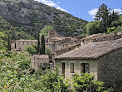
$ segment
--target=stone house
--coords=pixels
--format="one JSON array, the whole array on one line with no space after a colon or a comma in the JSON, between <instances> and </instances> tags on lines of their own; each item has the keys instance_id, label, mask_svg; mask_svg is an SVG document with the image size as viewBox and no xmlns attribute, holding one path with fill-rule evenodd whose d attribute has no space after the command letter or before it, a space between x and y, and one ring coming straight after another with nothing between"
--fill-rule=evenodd
<instances>
[{"instance_id":1,"label":"stone house","mask_svg":"<svg viewBox=\"0 0 122 92\"><path fill-rule=\"evenodd\" d=\"M120 38L120 39L108 41L96 42L92 42L80 47L80 48L68 52L60 55L56 57L55 58L55 64L59 64L59 69L61 74L64 74L64 77L67 78L72 78L72 76L76 73L80 74L83 73L89 73L95 76L95 79L98 80L105 82L105 83L107 86L111 86L115 88L117 87L115 86L119 84L119 82L122 82L122 38Z\"/></svg>"},{"instance_id":2,"label":"stone house","mask_svg":"<svg viewBox=\"0 0 122 92\"><path fill-rule=\"evenodd\" d=\"M100 33L91 35L81 40L81 45L88 44L90 42L94 42L107 41L114 40L118 39L122 37L122 33L120 32L116 32L114 33L107 34L103 33L105 34Z\"/></svg>"},{"instance_id":3,"label":"stone house","mask_svg":"<svg viewBox=\"0 0 122 92\"><path fill-rule=\"evenodd\" d=\"M20 50L20 51L25 49L25 47L30 46L34 44L37 44L37 40L16 40L16 50Z\"/></svg>"},{"instance_id":4,"label":"stone house","mask_svg":"<svg viewBox=\"0 0 122 92\"><path fill-rule=\"evenodd\" d=\"M40 69L44 70L45 69L48 64L49 66L49 59L48 55L33 55L31 58L31 66L34 70L35 69L36 72L39 68Z\"/></svg>"}]
</instances>

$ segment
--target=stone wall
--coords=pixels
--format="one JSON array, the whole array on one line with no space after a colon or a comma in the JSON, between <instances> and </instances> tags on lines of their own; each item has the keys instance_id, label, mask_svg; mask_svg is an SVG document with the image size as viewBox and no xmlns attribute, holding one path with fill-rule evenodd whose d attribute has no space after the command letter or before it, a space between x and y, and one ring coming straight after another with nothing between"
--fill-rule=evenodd
<instances>
[{"instance_id":1,"label":"stone wall","mask_svg":"<svg viewBox=\"0 0 122 92\"><path fill-rule=\"evenodd\" d=\"M31 41L27 40L29 41L24 40L20 41L22 40L17 40L16 43L16 50L23 50L28 46L30 46L34 44L37 44L37 40L32 40L34 41L30 40Z\"/></svg>"},{"instance_id":2,"label":"stone wall","mask_svg":"<svg viewBox=\"0 0 122 92\"><path fill-rule=\"evenodd\" d=\"M95 80L97 80L97 75L98 77L97 72L97 62L98 64L97 60L74 60L68 59L70 60L66 59L64 60L57 60L55 61L55 65L59 65L60 74L62 74L62 62L65 62L65 78L72 78L75 73L79 73L77 74L81 75L81 68L80 64L83 63L89 63L89 67L90 73L91 75L95 75ZM74 73L70 73L70 63L74 63Z\"/></svg>"},{"instance_id":3,"label":"stone wall","mask_svg":"<svg viewBox=\"0 0 122 92\"><path fill-rule=\"evenodd\" d=\"M105 82L106 86L114 86L112 87L117 88L117 84L120 82L122 82L122 48L119 49L114 51L113 51L99 58L98 59L98 63L99 61L98 66L98 72L99 70L98 75L98 80Z\"/></svg>"},{"instance_id":4,"label":"stone wall","mask_svg":"<svg viewBox=\"0 0 122 92\"><path fill-rule=\"evenodd\" d=\"M33 55L31 58L31 67L37 72L38 69L46 68L46 67L49 63L49 57L47 58L42 58L46 56L47 55L43 55L40 59L39 56L35 55L37 56Z\"/></svg>"}]
</instances>

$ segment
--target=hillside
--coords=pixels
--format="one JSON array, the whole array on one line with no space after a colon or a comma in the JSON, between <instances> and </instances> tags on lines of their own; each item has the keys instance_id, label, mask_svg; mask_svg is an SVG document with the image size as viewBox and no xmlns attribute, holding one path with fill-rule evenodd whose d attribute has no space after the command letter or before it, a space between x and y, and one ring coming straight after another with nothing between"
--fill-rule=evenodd
<instances>
[{"instance_id":1,"label":"hillside","mask_svg":"<svg viewBox=\"0 0 122 92\"><path fill-rule=\"evenodd\" d=\"M32 35L35 39L36 38L35 34L37 33L34 31L40 30L46 25L50 25L54 27L54 28L60 35L65 36L75 36L79 34L87 23L88 23L87 21L77 18L63 11L59 10L56 9L56 8L48 6L44 4L37 2L33 0L0 0L0 14L1 18L7 22L7 24L8 24L15 28L16 26L18 29L22 29L21 31L28 34L28 35ZM7 29L10 30L10 28ZM20 33L20 30L19 31Z\"/></svg>"}]
</instances>

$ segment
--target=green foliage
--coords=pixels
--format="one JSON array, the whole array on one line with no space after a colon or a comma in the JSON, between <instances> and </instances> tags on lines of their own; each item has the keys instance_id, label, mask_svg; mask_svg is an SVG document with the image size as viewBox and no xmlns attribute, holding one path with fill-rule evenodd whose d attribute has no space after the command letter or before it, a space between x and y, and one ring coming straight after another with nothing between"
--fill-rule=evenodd
<instances>
[{"instance_id":1,"label":"green foliage","mask_svg":"<svg viewBox=\"0 0 122 92\"><path fill-rule=\"evenodd\" d=\"M116 27L114 26L115 27L108 28L107 32L108 34L112 32L116 32Z\"/></svg>"},{"instance_id":2,"label":"green foliage","mask_svg":"<svg viewBox=\"0 0 122 92\"><path fill-rule=\"evenodd\" d=\"M40 52L40 39L39 30L38 32L37 36L38 34L38 38L37 41L38 39L37 48L37 54L41 53Z\"/></svg>"},{"instance_id":3,"label":"green foliage","mask_svg":"<svg viewBox=\"0 0 122 92\"><path fill-rule=\"evenodd\" d=\"M118 26L116 30L117 32L122 31L122 26Z\"/></svg>"},{"instance_id":4,"label":"green foliage","mask_svg":"<svg viewBox=\"0 0 122 92\"><path fill-rule=\"evenodd\" d=\"M107 31L107 28L109 16L110 10L109 12L110 8L109 10L106 4L105 6L104 2L99 8L95 16L95 20L99 20L102 21Z\"/></svg>"},{"instance_id":5,"label":"green foliage","mask_svg":"<svg viewBox=\"0 0 122 92\"><path fill-rule=\"evenodd\" d=\"M8 46L8 51L11 51L11 38L8 34L7 43L8 41L8 45L7 48Z\"/></svg>"},{"instance_id":6,"label":"green foliage","mask_svg":"<svg viewBox=\"0 0 122 92\"><path fill-rule=\"evenodd\" d=\"M48 35L48 31L54 30L55 29L51 26L45 26L41 31L41 35L47 36Z\"/></svg>"},{"instance_id":7,"label":"green foliage","mask_svg":"<svg viewBox=\"0 0 122 92\"><path fill-rule=\"evenodd\" d=\"M61 77L57 68L53 71L52 70L48 70L46 74L43 76L41 76L41 80L40 84L42 88L41 90L44 92L69 92L69 88L68 90L69 86L70 88L70 84L69 84L67 79L64 83L64 78L62 75Z\"/></svg>"},{"instance_id":8,"label":"green foliage","mask_svg":"<svg viewBox=\"0 0 122 92\"><path fill-rule=\"evenodd\" d=\"M48 54L46 55L51 56L51 52L52 53L50 49L48 48L45 49L45 54Z\"/></svg>"},{"instance_id":9,"label":"green foliage","mask_svg":"<svg viewBox=\"0 0 122 92\"><path fill-rule=\"evenodd\" d=\"M82 36L86 37L84 36L86 35L90 35L100 33L106 33L117 32L121 30L122 18L120 15L119 17L119 13L114 11L115 10L111 10L111 9L107 7L108 6L103 3L99 8L96 14L94 19L96 20L92 22L90 22L86 25L82 31Z\"/></svg>"},{"instance_id":10,"label":"green foliage","mask_svg":"<svg viewBox=\"0 0 122 92\"><path fill-rule=\"evenodd\" d=\"M103 33L104 32L103 28L104 29L101 21L96 21L92 22L89 22L85 27L83 31L84 34L88 35L100 33Z\"/></svg>"},{"instance_id":11,"label":"green foliage","mask_svg":"<svg viewBox=\"0 0 122 92\"><path fill-rule=\"evenodd\" d=\"M38 53L37 52L36 48L35 48L32 46L28 46L23 50L27 52L28 52L33 55L34 54Z\"/></svg>"},{"instance_id":12,"label":"green foliage","mask_svg":"<svg viewBox=\"0 0 122 92\"><path fill-rule=\"evenodd\" d=\"M32 75L29 74L30 70L29 72L30 66L30 57L24 53L8 52L0 52L0 82L1 80L0 85L0 92L27 92L27 90L29 91L33 91L33 89L31 89Z\"/></svg>"},{"instance_id":13,"label":"green foliage","mask_svg":"<svg viewBox=\"0 0 122 92\"><path fill-rule=\"evenodd\" d=\"M45 54L45 38L43 34L41 37L41 47L40 54Z\"/></svg>"},{"instance_id":14,"label":"green foliage","mask_svg":"<svg viewBox=\"0 0 122 92\"><path fill-rule=\"evenodd\" d=\"M73 80L73 87L75 92L85 92L83 91L90 92L109 92L109 91L105 90L104 86L104 82L96 81L94 79L94 75L91 75L87 73L83 73L82 72L81 77L77 74L74 75ZM110 92L113 92L111 90Z\"/></svg>"}]
</instances>

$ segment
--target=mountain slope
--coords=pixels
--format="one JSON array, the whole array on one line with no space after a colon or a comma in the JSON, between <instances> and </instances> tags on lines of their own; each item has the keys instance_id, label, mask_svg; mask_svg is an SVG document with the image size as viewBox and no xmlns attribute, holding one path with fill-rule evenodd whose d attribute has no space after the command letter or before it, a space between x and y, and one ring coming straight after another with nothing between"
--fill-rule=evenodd
<instances>
[{"instance_id":1,"label":"mountain slope","mask_svg":"<svg viewBox=\"0 0 122 92\"><path fill-rule=\"evenodd\" d=\"M19 28L23 27L26 28L25 32L31 35L33 35L33 32L33 31L34 31L41 30L45 25L49 25L53 26L56 31L61 35L66 36L78 35L82 30L84 27L88 22L84 20L77 18L63 11L59 10L56 9L56 8L48 6L44 4L31 0L0 0L0 16L1 16L9 23L14 27L19 27ZM28 31L30 30L32 31L32 32Z\"/></svg>"}]
</instances>

